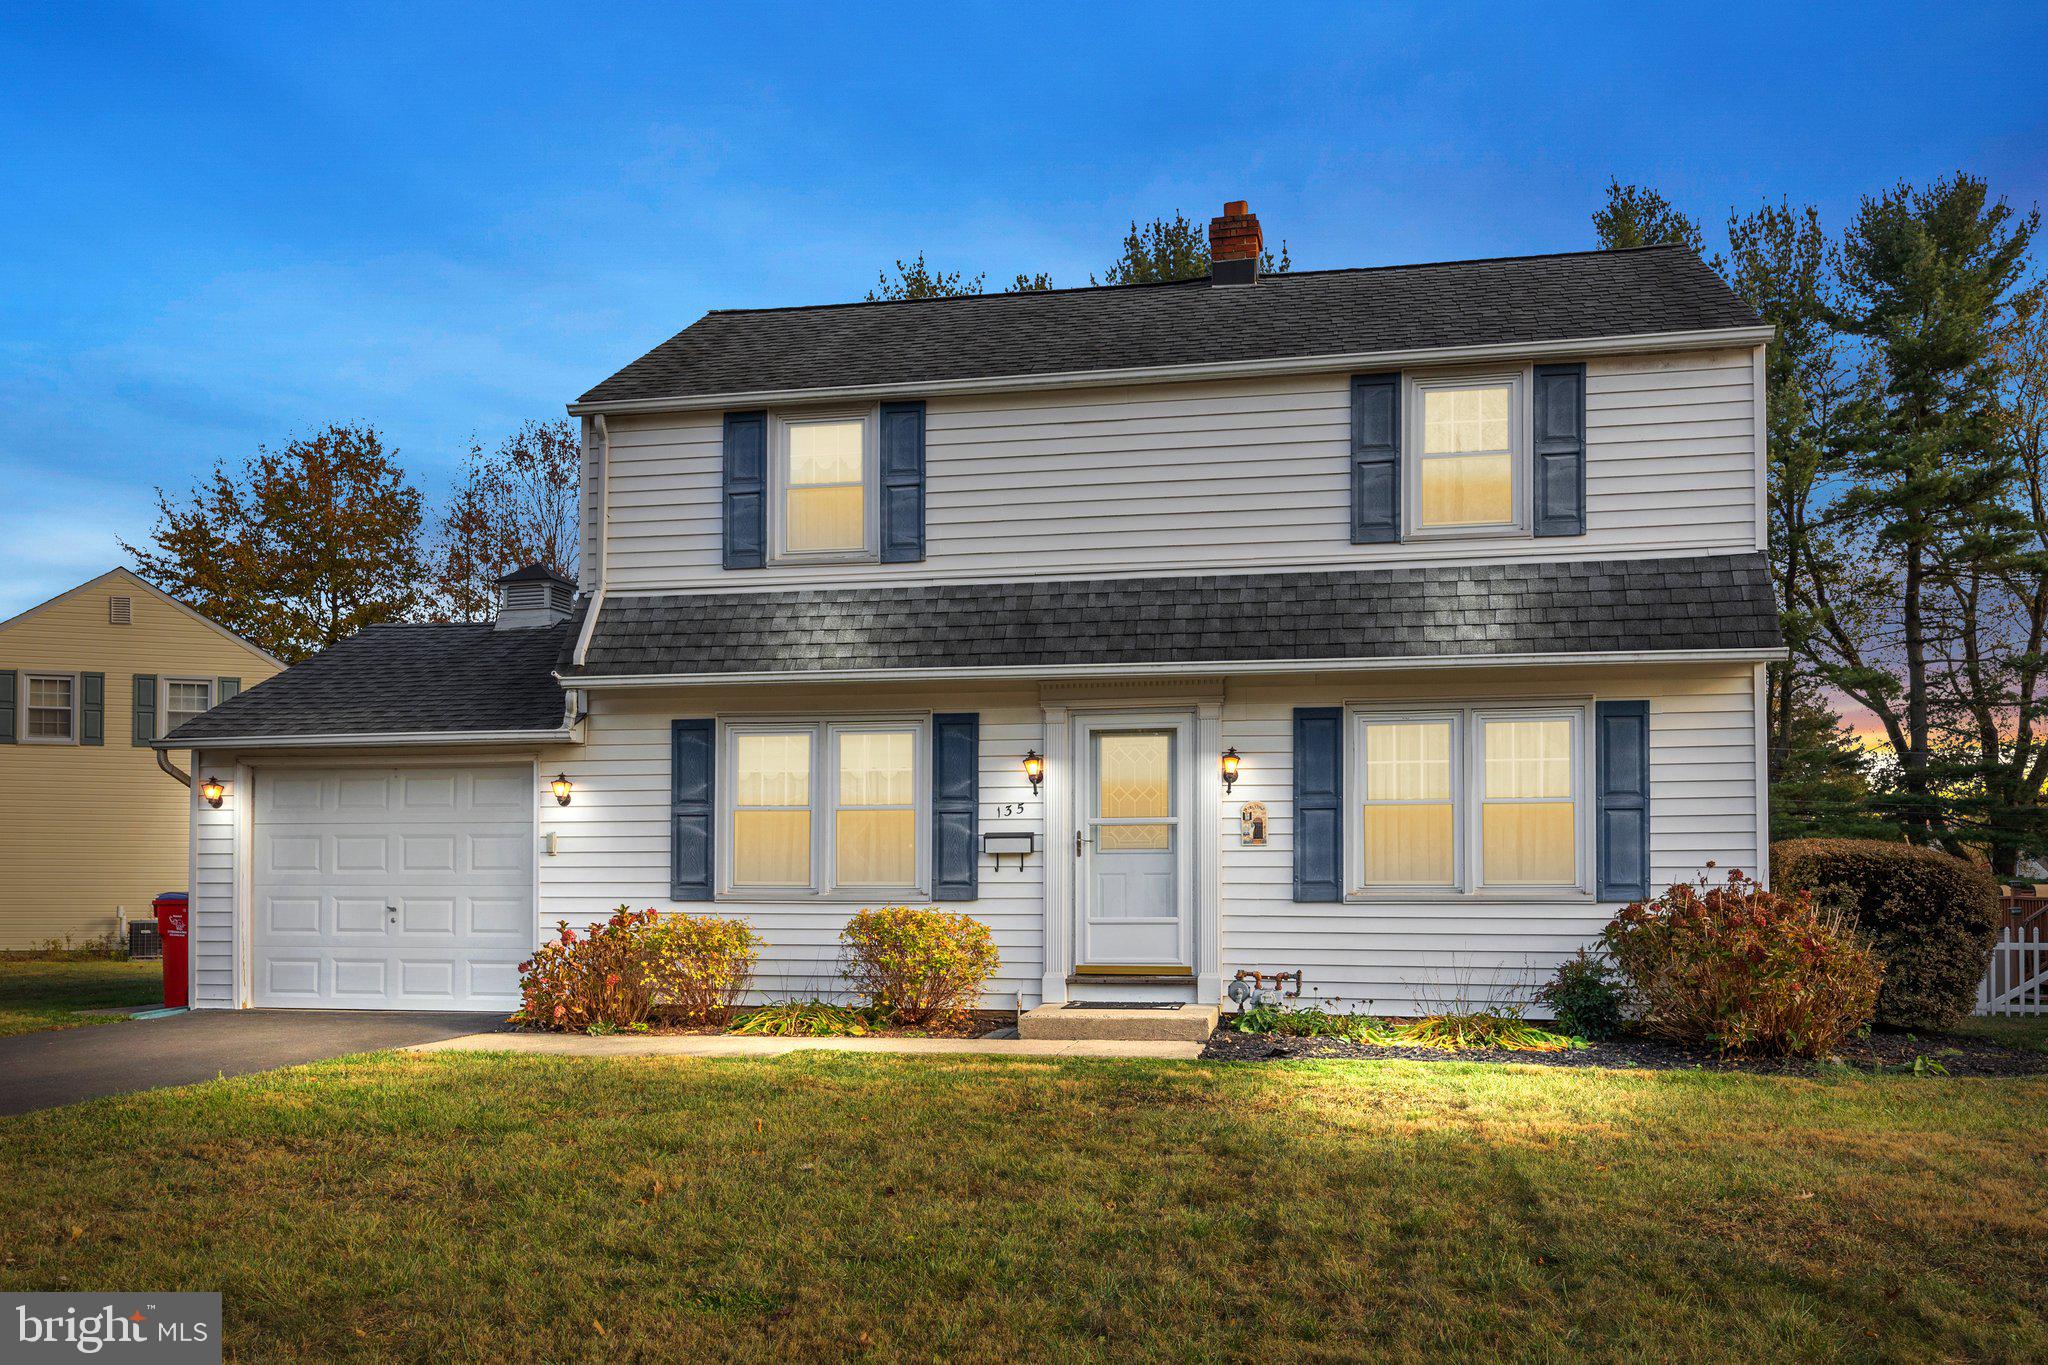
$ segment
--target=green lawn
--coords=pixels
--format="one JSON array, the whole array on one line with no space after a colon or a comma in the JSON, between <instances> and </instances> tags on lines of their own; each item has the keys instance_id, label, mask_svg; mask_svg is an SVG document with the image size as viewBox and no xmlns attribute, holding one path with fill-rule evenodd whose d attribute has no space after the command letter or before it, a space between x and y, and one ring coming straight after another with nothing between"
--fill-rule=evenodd
<instances>
[{"instance_id":1,"label":"green lawn","mask_svg":"<svg viewBox=\"0 0 2048 1365\"><path fill-rule=\"evenodd\" d=\"M1954 1032L1985 1039L2004 1046L2048 1053L2048 1016L2000 1016L1967 1019L1955 1027Z\"/></svg>"},{"instance_id":2,"label":"green lawn","mask_svg":"<svg viewBox=\"0 0 2048 1365\"><path fill-rule=\"evenodd\" d=\"M1229 1065L807 1055L767 1061L378 1055L0 1121L0 1289L126 1287L223 1290L230 1358L584 1359L693 1358L1055 1359L1661 1358L2045 1358L2048 1080L1830 1076L1818 1079L1392 1063Z\"/></svg>"},{"instance_id":3,"label":"green lawn","mask_svg":"<svg viewBox=\"0 0 2048 1365\"><path fill-rule=\"evenodd\" d=\"M0 1036L119 1021L122 1015L83 1015L82 1010L105 1007L161 1004L162 995L161 963L102 959L63 960L0 958Z\"/></svg>"}]
</instances>

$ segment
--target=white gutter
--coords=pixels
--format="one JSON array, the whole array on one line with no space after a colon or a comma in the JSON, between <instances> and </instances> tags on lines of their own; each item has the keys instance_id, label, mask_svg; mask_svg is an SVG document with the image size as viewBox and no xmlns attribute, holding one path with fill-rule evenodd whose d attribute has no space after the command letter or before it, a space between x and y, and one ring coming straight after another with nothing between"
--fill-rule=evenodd
<instances>
[{"instance_id":1,"label":"white gutter","mask_svg":"<svg viewBox=\"0 0 2048 1365\"><path fill-rule=\"evenodd\" d=\"M610 557L609 550L609 516L608 499L609 465L608 430L605 416L600 413L593 415L593 426L597 447L597 476L595 494L598 505L598 579L581 626L572 656L573 663L579 667L583 665L607 592Z\"/></svg>"},{"instance_id":2,"label":"white gutter","mask_svg":"<svg viewBox=\"0 0 2048 1365\"><path fill-rule=\"evenodd\" d=\"M1043 666L1031 665L972 668L925 668L743 672L712 674L680 674L555 677L565 685L588 689L778 683L922 681L989 679L1079 678L1145 676L1211 676L1219 674L1278 674L1486 667L1540 667L1574 665L1654 664L1782 661L1790 655L1784 647L1773 649L1712 649L1504 655L1410 656L1364 659L1337 658L1267 661L1151 662Z\"/></svg>"},{"instance_id":3,"label":"white gutter","mask_svg":"<svg viewBox=\"0 0 2048 1365\"><path fill-rule=\"evenodd\" d=\"M1716 346L1748 346L1771 340L1776 329L1764 326L1561 340L1343 353L1326 355L894 383L748 391L569 404L566 411L576 416L769 405L780 402L976 393L1323 372L1423 363L1444 364L1512 357L1600 356Z\"/></svg>"},{"instance_id":4,"label":"white gutter","mask_svg":"<svg viewBox=\"0 0 2048 1365\"><path fill-rule=\"evenodd\" d=\"M560 743L578 743L572 725L552 730L536 731L395 732L389 733L237 736L189 738L173 743L159 739L154 746L161 750L171 748L208 750L316 747L385 747L389 746Z\"/></svg>"}]
</instances>

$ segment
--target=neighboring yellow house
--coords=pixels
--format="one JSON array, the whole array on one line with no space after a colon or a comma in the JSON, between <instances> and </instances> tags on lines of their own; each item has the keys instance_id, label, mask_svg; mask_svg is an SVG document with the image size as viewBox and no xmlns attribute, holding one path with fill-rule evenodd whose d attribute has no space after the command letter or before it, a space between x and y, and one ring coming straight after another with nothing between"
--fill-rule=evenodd
<instances>
[{"instance_id":1,"label":"neighboring yellow house","mask_svg":"<svg viewBox=\"0 0 2048 1365\"><path fill-rule=\"evenodd\" d=\"M160 768L150 742L198 712L281 671L279 661L124 569L115 569L0 624L0 949L25 949L67 939L76 944L114 934L120 919L148 919L157 892L187 890L189 791ZM188 767L188 756L177 752L170 761Z\"/></svg>"}]
</instances>

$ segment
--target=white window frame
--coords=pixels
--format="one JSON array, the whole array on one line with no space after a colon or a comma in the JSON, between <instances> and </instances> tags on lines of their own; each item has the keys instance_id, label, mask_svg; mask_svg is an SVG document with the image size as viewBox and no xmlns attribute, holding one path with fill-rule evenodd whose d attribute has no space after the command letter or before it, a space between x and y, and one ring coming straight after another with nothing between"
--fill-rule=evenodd
<instances>
[{"instance_id":1,"label":"white window frame","mask_svg":"<svg viewBox=\"0 0 2048 1365\"><path fill-rule=\"evenodd\" d=\"M882 715L792 719L747 718L719 722L718 838L718 899L745 902L821 901L876 906L930 898L931 745L929 716ZM836 884L836 816L840 808L837 737L845 733L908 732L913 738L915 884L898 887L866 886L842 887ZM811 879L807 886L769 887L734 884L738 738L748 735L779 735L805 732L811 739Z\"/></svg>"},{"instance_id":2,"label":"white window frame","mask_svg":"<svg viewBox=\"0 0 2048 1365\"><path fill-rule=\"evenodd\" d=\"M19 675L17 707L17 737L19 743L58 746L79 745L82 718L81 675L60 670L38 669L21 671ZM68 683L70 700L70 724L68 736L37 736L30 733L30 710L56 710L52 707L31 707L30 699L34 681L62 681Z\"/></svg>"},{"instance_id":3,"label":"white window frame","mask_svg":"<svg viewBox=\"0 0 2048 1365\"><path fill-rule=\"evenodd\" d=\"M1523 702L1492 700L1420 706L1409 703L1367 703L1348 706L1344 761L1345 899L1358 902L1437 900L1591 901L1594 863L1592 699L1572 698ZM1365 886L1363 846L1364 740L1366 722L1452 721L1452 794L1455 885ZM1484 880L1484 852L1481 835L1484 798L1483 725L1488 721L1560 720L1571 722L1572 790L1575 876L1573 884L1487 884Z\"/></svg>"},{"instance_id":4,"label":"white window frame","mask_svg":"<svg viewBox=\"0 0 2048 1365\"><path fill-rule=\"evenodd\" d=\"M771 413L768 487L770 492L769 529L771 562L787 564L879 562L879 407ZM858 421L862 430L863 544L858 550L792 551L787 547L787 495L789 491L790 429L795 426L844 423Z\"/></svg>"},{"instance_id":5,"label":"white window frame","mask_svg":"<svg viewBox=\"0 0 2048 1365\"><path fill-rule=\"evenodd\" d=\"M1402 492L1405 539L1497 537L1526 537L1531 535L1530 451L1532 370L1526 367L1518 370L1407 375L1404 399ZM1456 458L1448 454L1424 455L1424 397L1432 391L1505 386L1509 388L1509 436L1511 521L1495 524L1427 527L1421 524L1421 468L1426 459Z\"/></svg>"},{"instance_id":6,"label":"white window frame","mask_svg":"<svg viewBox=\"0 0 2048 1365\"><path fill-rule=\"evenodd\" d=\"M1465 782L1462 759L1467 716L1462 709L1357 708L1352 712L1347 753L1347 826L1349 842L1347 853L1352 893L1363 897L1378 898L1460 894L1464 887L1466 825L1461 810ZM1365 748L1367 727L1372 724L1446 723L1450 724L1449 773L1451 788L1448 798L1453 818L1453 879L1450 885L1378 883L1367 886L1363 879L1365 870L1363 818L1366 782ZM1434 802L1374 802L1387 805L1442 804Z\"/></svg>"},{"instance_id":7,"label":"white window frame","mask_svg":"<svg viewBox=\"0 0 2048 1365\"><path fill-rule=\"evenodd\" d=\"M175 727L171 724L170 689L172 684L204 685L207 690L207 705L198 715L212 709L217 703L217 684L214 678L162 676L158 681L157 698L158 738L168 735Z\"/></svg>"}]
</instances>

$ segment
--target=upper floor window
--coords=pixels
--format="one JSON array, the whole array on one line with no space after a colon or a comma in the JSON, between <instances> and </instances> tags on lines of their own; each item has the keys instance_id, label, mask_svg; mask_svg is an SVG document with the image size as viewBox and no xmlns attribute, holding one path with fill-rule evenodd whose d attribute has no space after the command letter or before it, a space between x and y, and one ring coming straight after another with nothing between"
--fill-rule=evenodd
<instances>
[{"instance_id":1,"label":"upper floor window","mask_svg":"<svg viewBox=\"0 0 2048 1365\"><path fill-rule=\"evenodd\" d=\"M875 475L876 469L873 421L870 414L777 418L772 460L776 526L773 530L776 560L876 559Z\"/></svg>"},{"instance_id":2,"label":"upper floor window","mask_svg":"<svg viewBox=\"0 0 2048 1365\"><path fill-rule=\"evenodd\" d=\"M1400 711L1369 709L1353 714L1352 790L1359 793L1351 822L1353 894L1506 890L1585 891L1590 860L1584 844L1589 825L1585 711L1583 707L1488 707Z\"/></svg>"},{"instance_id":3,"label":"upper floor window","mask_svg":"<svg viewBox=\"0 0 2048 1365\"><path fill-rule=\"evenodd\" d=\"M209 710L213 705L213 680L167 678L163 682L163 699L161 711L163 717L162 734L169 734L181 725Z\"/></svg>"},{"instance_id":4,"label":"upper floor window","mask_svg":"<svg viewBox=\"0 0 2048 1365\"><path fill-rule=\"evenodd\" d=\"M1410 407L1410 525L1419 532L1493 530L1511 531L1520 528L1525 440L1520 377L1516 376L1416 381Z\"/></svg>"},{"instance_id":5,"label":"upper floor window","mask_svg":"<svg viewBox=\"0 0 2048 1365\"><path fill-rule=\"evenodd\" d=\"M76 743L78 735L77 712L77 679L70 675L24 674L25 694L21 737L28 742L59 743Z\"/></svg>"}]
</instances>

